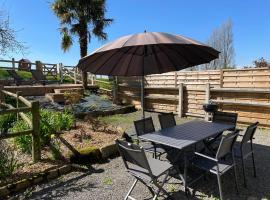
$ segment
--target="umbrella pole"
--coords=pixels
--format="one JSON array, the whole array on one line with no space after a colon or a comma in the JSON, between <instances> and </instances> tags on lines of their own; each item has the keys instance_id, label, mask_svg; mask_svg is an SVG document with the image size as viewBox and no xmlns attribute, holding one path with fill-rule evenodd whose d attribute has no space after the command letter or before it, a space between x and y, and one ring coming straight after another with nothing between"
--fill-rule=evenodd
<instances>
[{"instance_id":1,"label":"umbrella pole","mask_svg":"<svg viewBox=\"0 0 270 200\"><path fill-rule=\"evenodd\" d=\"M141 102L142 116L144 120L145 118L145 108L144 105L145 107L144 102L144 76L141 76Z\"/></svg>"}]
</instances>

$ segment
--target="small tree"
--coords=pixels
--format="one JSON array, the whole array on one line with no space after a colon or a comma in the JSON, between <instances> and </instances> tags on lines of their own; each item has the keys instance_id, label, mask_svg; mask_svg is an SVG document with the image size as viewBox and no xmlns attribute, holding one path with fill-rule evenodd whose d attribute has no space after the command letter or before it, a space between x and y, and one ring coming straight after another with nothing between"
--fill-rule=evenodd
<instances>
[{"instance_id":1,"label":"small tree","mask_svg":"<svg viewBox=\"0 0 270 200\"><path fill-rule=\"evenodd\" d=\"M253 62L256 68L262 68L269 67L270 69L270 63L267 61L262 57L261 58L256 60Z\"/></svg>"},{"instance_id":2,"label":"small tree","mask_svg":"<svg viewBox=\"0 0 270 200\"><path fill-rule=\"evenodd\" d=\"M214 30L213 31L208 41L207 42L208 45L220 51L219 58L214 60L211 62L202 66L202 69L207 69L205 70L212 69L219 69L224 68L222 69L230 68L234 68L235 66L234 61L235 55L233 43L233 38L232 21L228 20L219 27Z\"/></svg>"},{"instance_id":3,"label":"small tree","mask_svg":"<svg viewBox=\"0 0 270 200\"><path fill-rule=\"evenodd\" d=\"M16 33L17 35L17 31L12 28L11 28L8 14L4 13L6 12L2 10L0 10L0 54L4 56L5 56L11 53L20 53L24 54L24 52L26 49L26 47L24 43L17 40Z\"/></svg>"}]
</instances>

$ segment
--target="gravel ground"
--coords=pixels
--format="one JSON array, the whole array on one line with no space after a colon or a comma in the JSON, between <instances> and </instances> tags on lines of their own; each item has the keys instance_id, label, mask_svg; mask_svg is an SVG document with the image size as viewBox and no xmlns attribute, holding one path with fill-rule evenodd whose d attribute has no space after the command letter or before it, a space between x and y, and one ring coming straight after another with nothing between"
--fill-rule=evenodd
<instances>
[{"instance_id":1,"label":"gravel ground","mask_svg":"<svg viewBox=\"0 0 270 200\"><path fill-rule=\"evenodd\" d=\"M10 199L53 199L104 200L110 199L114 200L123 199L128 190L132 186L133 179L126 171L120 157L109 160L107 163L93 165L93 169L73 172L58 179L32 188L23 193L13 197ZM248 186L247 189L243 187L243 179L241 166L239 162L238 169L238 177L240 188L239 195L236 195L233 174L230 172L223 177L223 192L226 199L245 200L270 199L270 141L269 130L258 129L254 143L255 143L254 147L256 152L255 159L257 170L257 178L253 178L251 158L246 161L247 181ZM192 186L194 192L192 196L186 197L184 194L183 189L179 181L172 178L166 186L166 190L172 194L175 199L206 199L213 200L219 198L218 188L216 178L215 176L210 175L205 178L207 179L202 179ZM140 199L148 199L152 196L142 184L138 184L133 193L135 198ZM140 114L136 113L132 115L135 119ZM156 114L153 115L156 122ZM177 123L181 123L179 119Z\"/></svg>"}]
</instances>

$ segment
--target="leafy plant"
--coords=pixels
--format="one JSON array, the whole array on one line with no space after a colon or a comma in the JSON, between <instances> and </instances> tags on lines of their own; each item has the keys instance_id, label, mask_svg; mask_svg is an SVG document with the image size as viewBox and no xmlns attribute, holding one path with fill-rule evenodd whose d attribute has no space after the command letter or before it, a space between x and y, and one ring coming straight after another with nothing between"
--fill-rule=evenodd
<instances>
[{"instance_id":1,"label":"leafy plant","mask_svg":"<svg viewBox=\"0 0 270 200\"><path fill-rule=\"evenodd\" d=\"M2 179L6 179L6 177L12 175L15 170L17 167L17 162L16 155L14 149L13 149L7 145L4 141L0 141L0 180Z\"/></svg>"},{"instance_id":2,"label":"leafy plant","mask_svg":"<svg viewBox=\"0 0 270 200\"><path fill-rule=\"evenodd\" d=\"M31 135L24 135L22 136L14 137L13 142L14 140L14 144L22 150L22 152L27 153L31 153L32 148L31 143L32 145L32 139ZM16 122L11 130L13 131L11 132L17 132L29 129L29 125L24 121L22 120L20 120Z\"/></svg>"},{"instance_id":3,"label":"leafy plant","mask_svg":"<svg viewBox=\"0 0 270 200\"><path fill-rule=\"evenodd\" d=\"M56 112L44 110L41 110L40 115L40 135L41 145L43 146L48 145L51 139L51 135L55 133L57 131L65 130L69 130L72 126L74 122L74 116L67 112ZM31 142L32 144L32 139L31 135L27 135L23 136L19 136L14 138L14 142L22 151L26 153L30 153L32 147ZM13 129L12 127L12 132L22 131L30 128L26 122L22 120L20 120L15 123Z\"/></svg>"},{"instance_id":4,"label":"leafy plant","mask_svg":"<svg viewBox=\"0 0 270 200\"><path fill-rule=\"evenodd\" d=\"M15 121L16 119L16 115L14 114L7 114L5 115L0 115L0 134L7 133L8 131L8 129L10 129Z\"/></svg>"},{"instance_id":5,"label":"leafy plant","mask_svg":"<svg viewBox=\"0 0 270 200\"><path fill-rule=\"evenodd\" d=\"M105 179L104 177L103 183L106 185L112 185L113 183L113 182L112 178L108 177L106 177Z\"/></svg>"}]
</instances>

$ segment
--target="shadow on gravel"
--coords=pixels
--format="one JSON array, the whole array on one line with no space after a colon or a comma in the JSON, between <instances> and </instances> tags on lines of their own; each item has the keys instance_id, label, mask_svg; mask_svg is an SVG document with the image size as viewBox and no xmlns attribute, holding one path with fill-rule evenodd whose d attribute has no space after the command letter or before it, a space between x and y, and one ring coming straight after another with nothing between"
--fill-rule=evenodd
<instances>
[{"instance_id":1,"label":"shadow on gravel","mask_svg":"<svg viewBox=\"0 0 270 200\"><path fill-rule=\"evenodd\" d=\"M50 183L45 184L49 186L35 192L29 191L25 192L25 199L31 198L32 199L47 200L59 198L65 199L65 196L70 192L76 192L76 193L88 190L91 188L95 188L95 184L89 183L79 183L79 180L90 175L94 173L101 173L105 171L102 169L96 169L91 166L87 169L82 167L76 167L75 173L76 171L81 173L69 179L61 180L61 178ZM34 190L34 188L31 189Z\"/></svg>"},{"instance_id":2,"label":"shadow on gravel","mask_svg":"<svg viewBox=\"0 0 270 200\"><path fill-rule=\"evenodd\" d=\"M268 200L270 199L270 167L270 146L263 145L259 144L254 144L255 155L256 171L257 175L255 178L253 175L253 171L252 158L250 157L245 160L246 177L247 183L247 188L244 187L242 166L240 160L237 160L237 171L239 190L239 195L236 194L236 189L232 170L226 174L222 178L222 183L223 195L225 199L236 200L243 200L250 199L259 200L263 199ZM188 199L219 199L219 192L217 182L217 176L208 174L205 179L201 179L193 185L191 186L192 190L192 194L185 198Z\"/></svg>"}]
</instances>

